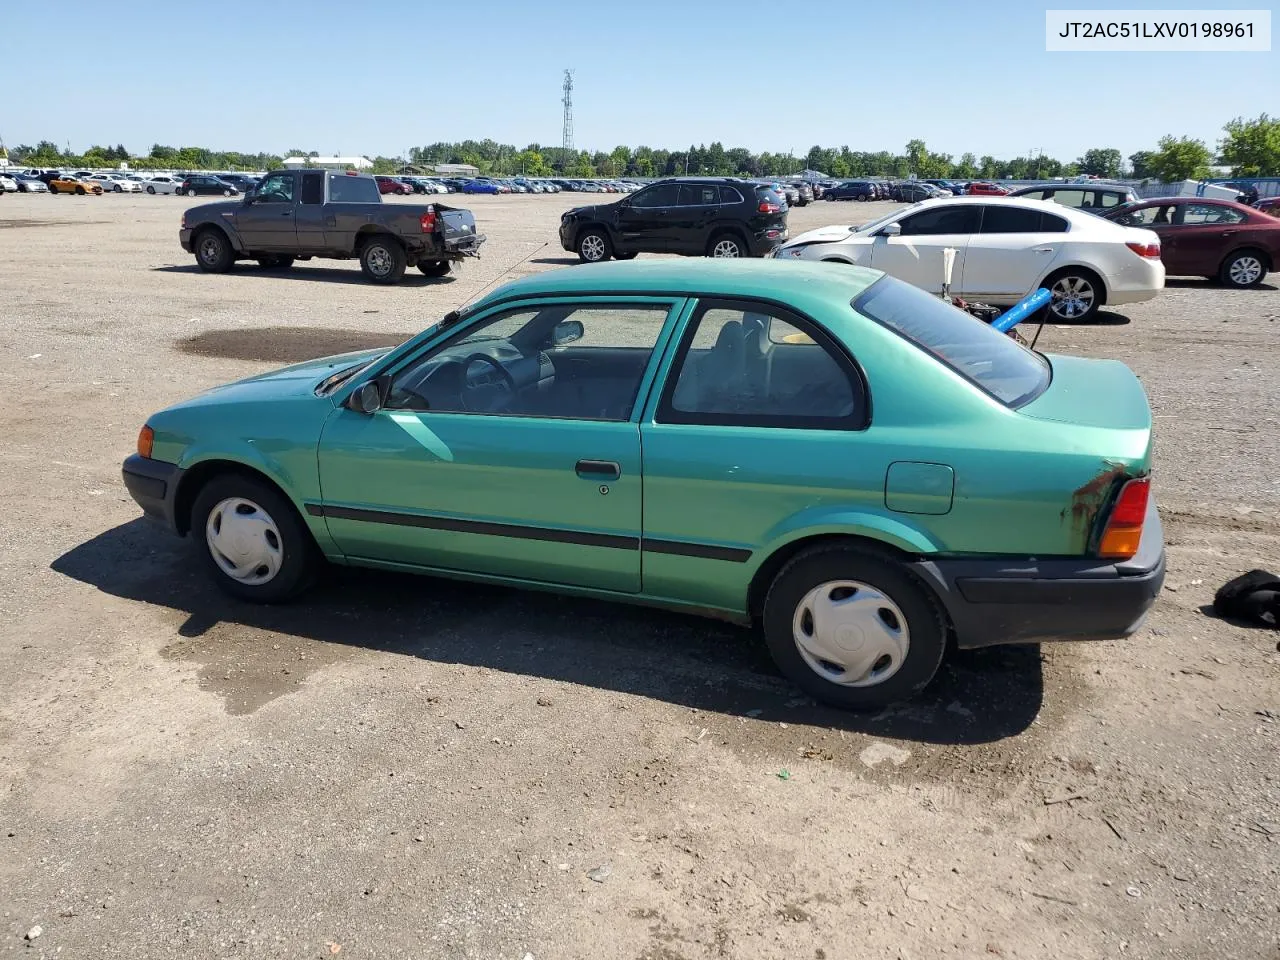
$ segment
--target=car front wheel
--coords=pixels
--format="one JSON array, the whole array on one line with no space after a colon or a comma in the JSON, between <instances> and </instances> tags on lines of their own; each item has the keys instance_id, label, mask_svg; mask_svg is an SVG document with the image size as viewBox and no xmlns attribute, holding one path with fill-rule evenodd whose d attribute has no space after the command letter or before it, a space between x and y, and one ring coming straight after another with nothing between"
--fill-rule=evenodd
<instances>
[{"instance_id":1,"label":"car front wheel","mask_svg":"<svg viewBox=\"0 0 1280 960\"><path fill-rule=\"evenodd\" d=\"M1259 252L1245 250L1233 253L1224 261L1219 274L1220 281L1226 286L1242 289L1257 285L1263 281L1267 271Z\"/></svg>"},{"instance_id":2,"label":"car front wheel","mask_svg":"<svg viewBox=\"0 0 1280 960\"><path fill-rule=\"evenodd\" d=\"M912 574L888 553L854 547L830 546L807 550L789 561L776 576L764 602L763 620L765 639L775 663L786 676L819 701L846 709L873 709L912 696L926 686L936 674L946 647L946 625L936 601Z\"/></svg>"},{"instance_id":3,"label":"car front wheel","mask_svg":"<svg viewBox=\"0 0 1280 960\"><path fill-rule=\"evenodd\" d=\"M589 230L578 239L578 251L581 261L589 263L600 262L609 259L611 253L610 244L607 236L599 230Z\"/></svg>"},{"instance_id":4,"label":"car front wheel","mask_svg":"<svg viewBox=\"0 0 1280 960\"><path fill-rule=\"evenodd\" d=\"M194 246L197 264L202 271L214 273L224 273L230 269L234 258L230 244L225 235L218 228L206 228L195 237Z\"/></svg>"},{"instance_id":5,"label":"car front wheel","mask_svg":"<svg viewBox=\"0 0 1280 960\"><path fill-rule=\"evenodd\" d=\"M153 195L156 193L154 186L149 186L145 189L147 193Z\"/></svg>"},{"instance_id":6,"label":"car front wheel","mask_svg":"<svg viewBox=\"0 0 1280 960\"><path fill-rule=\"evenodd\" d=\"M318 564L313 540L292 504L267 482L239 474L226 474L214 477L195 497L190 524L194 541L205 564L220 587L233 596L254 602L271 603L286 600L308 587Z\"/></svg>"}]
</instances>

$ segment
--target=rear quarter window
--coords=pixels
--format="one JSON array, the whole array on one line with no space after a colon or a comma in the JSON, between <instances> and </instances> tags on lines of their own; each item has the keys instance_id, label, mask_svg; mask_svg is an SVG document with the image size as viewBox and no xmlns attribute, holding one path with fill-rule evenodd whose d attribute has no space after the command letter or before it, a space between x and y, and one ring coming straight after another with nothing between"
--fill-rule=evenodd
<instances>
[{"instance_id":1,"label":"rear quarter window","mask_svg":"<svg viewBox=\"0 0 1280 960\"><path fill-rule=\"evenodd\" d=\"M376 203L380 202L379 188L376 182L366 178L341 175L331 175L329 179L330 191L329 202L338 203L360 203L367 202Z\"/></svg>"},{"instance_id":2,"label":"rear quarter window","mask_svg":"<svg viewBox=\"0 0 1280 960\"><path fill-rule=\"evenodd\" d=\"M1008 407L1016 409L1032 401L1048 388L1051 368L1045 359L967 313L918 288L884 276L851 303L853 308L864 316L882 325L957 373Z\"/></svg>"}]
</instances>

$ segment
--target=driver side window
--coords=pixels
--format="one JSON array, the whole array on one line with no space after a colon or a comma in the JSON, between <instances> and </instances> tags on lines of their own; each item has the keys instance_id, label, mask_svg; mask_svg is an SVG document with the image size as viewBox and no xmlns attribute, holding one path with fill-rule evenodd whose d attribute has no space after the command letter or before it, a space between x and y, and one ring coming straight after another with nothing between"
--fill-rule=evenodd
<instances>
[{"instance_id":1,"label":"driver side window","mask_svg":"<svg viewBox=\"0 0 1280 960\"><path fill-rule=\"evenodd\" d=\"M291 174L287 176L269 176L263 180L257 191L257 196L261 202L276 202L291 203L293 199L293 178Z\"/></svg>"},{"instance_id":2,"label":"driver side window","mask_svg":"<svg viewBox=\"0 0 1280 960\"><path fill-rule=\"evenodd\" d=\"M630 420L641 382L670 309L670 304L569 304L559 303L498 313L463 331L411 362L394 375L386 404L387 408L439 413L621 421Z\"/></svg>"}]
</instances>

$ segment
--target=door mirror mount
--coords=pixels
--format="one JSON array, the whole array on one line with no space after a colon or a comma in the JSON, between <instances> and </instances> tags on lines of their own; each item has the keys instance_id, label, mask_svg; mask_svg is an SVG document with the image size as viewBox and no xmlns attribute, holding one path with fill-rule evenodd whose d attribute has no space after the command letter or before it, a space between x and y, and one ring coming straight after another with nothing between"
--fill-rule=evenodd
<instances>
[{"instance_id":1,"label":"door mirror mount","mask_svg":"<svg viewBox=\"0 0 1280 960\"><path fill-rule=\"evenodd\" d=\"M879 232L879 235L888 237L897 236L902 233L900 223L894 222L885 225Z\"/></svg>"}]
</instances>

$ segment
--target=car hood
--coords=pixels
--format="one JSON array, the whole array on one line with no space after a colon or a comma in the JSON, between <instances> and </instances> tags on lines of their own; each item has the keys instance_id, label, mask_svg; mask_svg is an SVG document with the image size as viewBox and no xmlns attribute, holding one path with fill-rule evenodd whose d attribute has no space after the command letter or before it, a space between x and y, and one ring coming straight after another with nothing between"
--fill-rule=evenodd
<instances>
[{"instance_id":1,"label":"car hood","mask_svg":"<svg viewBox=\"0 0 1280 960\"><path fill-rule=\"evenodd\" d=\"M573 208L566 212L569 215L582 216L594 218L611 215L616 209L619 203L613 202L614 203L592 204Z\"/></svg>"},{"instance_id":2,"label":"car hood","mask_svg":"<svg viewBox=\"0 0 1280 960\"><path fill-rule=\"evenodd\" d=\"M198 205L187 209L185 215L189 219L199 218L204 219L210 219L219 218L223 213L238 211L243 205L243 200L225 200Z\"/></svg>"},{"instance_id":3,"label":"car hood","mask_svg":"<svg viewBox=\"0 0 1280 960\"><path fill-rule=\"evenodd\" d=\"M327 378L346 369L361 366L386 354L389 348L376 348L315 359L295 364L215 387L177 405L172 409L188 407L292 398L315 394L316 388Z\"/></svg>"},{"instance_id":4,"label":"car hood","mask_svg":"<svg viewBox=\"0 0 1280 960\"><path fill-rule=\"evenodd\" d=\"M784 244L783 248L788 248L816 243L826 243L842 241L846 239L855 232L856 228L851 226L832 225L811 230L793 237Z\"/></svg>"}]
</instances>

